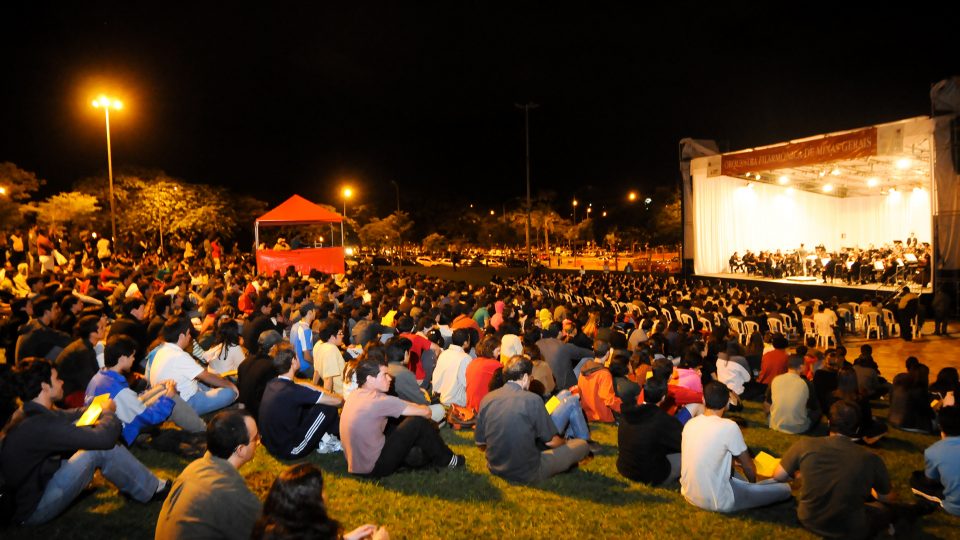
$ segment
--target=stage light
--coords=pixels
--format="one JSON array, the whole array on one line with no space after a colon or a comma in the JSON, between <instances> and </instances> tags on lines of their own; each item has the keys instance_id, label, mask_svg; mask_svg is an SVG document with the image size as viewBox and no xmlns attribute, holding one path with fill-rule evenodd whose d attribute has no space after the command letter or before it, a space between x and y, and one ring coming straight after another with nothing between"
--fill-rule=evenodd
<instances>
[{"instance_id":1,"label":"stage light","mask_svg":"<svg viewBox=\"0 0 960 540\"><path fill-rule=\"evenodd\" d=\"M784 175L779 177L778 182L782 185L789 183L789 179L790 180L788 176Z\"/></svg>"},{"instance_id":2,"label":"stage light","mask_svg":"<svg viewBox=\"0 0 960 540\"><path fill-rule=\"evenodd\" d=\"M823 192L824 192L828 193L833 191L834 187L832 184L824 184L822 188Z\"/></svg>"},{"instance_id":3,"label":"stage light","mask_svg":"<svg viewBox=\"0 0 960 540\"><path fill-rule=\"evenodd\" d=\"M648 198L650 197L646 198L644 202L648 205L652 203L652 198Z\"/></svg>"},{"instance_id":4,"label":"stage light","mask_svg":"<svg viewBox=\"0 0 960 540\"><path fill-rule=\"evenodd\" d=\"M835 168L831 171L831 175L835 176L839 176L841 173L840 169L839 168Z\"/></svg>"},{"instance_id":5,"label":"stage light","mask_svg":"<svg viewBox=\"0 0 960 540\"><path fill-rule=\"evenodd\" d=\"M753 189L753 184L752 182L748 182L746 186L747 189Z\"/></svg>"},{"instance_id":6,"label":"stage light","mask_svg":"<svg viewBox=\"0 0 960 540\"><path fill-rule=\"evenodd\" d=\"M910 168L912 161L908 158L901 158L896 161L896 168L901 170L905 170Z\"/></svg>"},{"instance_id":7,"label":"stage light","mask_svg":"<svg viewBox=\"0 0 960 540\"><path fill-rule=\"evenodd\" d=\"M821 170L819 173L819 177L823 178L826 174L826 172Z\"/></svg>"},{"instance_id":8,"label":"stage light","mask_svg":"<svg viewBox=\"0 0 960 540\"><path fill-rule=\"evenodd\" d=\"M879 179L877 178L868 178L866 183L868 187L876 187L879 183Z\"/></svg>"},{"instance_id":9,"label":"stage light","mask_svg":"<svg viewBox=\"0 0 960 540\"><path fill-rule=\"evenodd\" d=\"M755 177L757 180L761 180L762 178L762 177L759 173L755 175Z\"/></svg>"}]
</instances>

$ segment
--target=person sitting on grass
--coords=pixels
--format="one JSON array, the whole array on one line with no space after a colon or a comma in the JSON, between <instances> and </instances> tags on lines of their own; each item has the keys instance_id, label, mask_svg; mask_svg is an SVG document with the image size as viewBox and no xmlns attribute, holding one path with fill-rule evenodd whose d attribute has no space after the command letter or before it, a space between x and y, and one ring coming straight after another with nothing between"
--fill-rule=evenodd
<instances>
[{"instance_id":1,"label":"person sitting on grass","mask_svg":"<svg viewBox=\"0 0 960 540\"><path fill-rule=\"evenodd\" d=\"M811 384L801 376L804 368L804 358L799 355L791 355L788 359L788 372L775 377L767 390L764 407L769 417L769 427L774 430L790 434L804 433L816 426L820 419L821 414L816 394Z\"/></svg>"},{"instance_id":2,"label":"person sitting on grass","mask_svg":"<svg viewBox=\"0 0 960 540\"><path fill-rule=\"evenodd\" d=\"M13 372L19 384L18 393L23 404L10 421L0 454L0 469L5 482L5 497L13 497L12 523L36 526L48 522L63 512L90 482L98 468L104 477L133 499L143 503L162 500L170 489L170 482L158 478L123 446L116 444L121 432L121 423L115 413L116 405L111 399L102 405L102 412L93 425L80 427L75 424L84 411L78 410L61 411L53 405L63 397L63 385L53 364L43 358L26 358L14 367Z\"/></svg>"},{"instance_id":3,"label":"person sitting on grass","mask_svg":"<svg viewBox=\"0 0 960 540\"><path fill-rule=\"evenodd\" d=\"M530 384L533 366L531 361L522 355L516 355L508 360L502 370L503 386L487 394L481 402L475 432L475 441L479 448L485 452L488 468L491 473L511 481L523 483L536 483L568 470L586 457L590 451L588 441L583 439L566 440L558 434L557 427L547 412L542 399L534 393L527 391ZM573 409L571 413L581 414L579 410ZM577 401L567 402L575 406ZM586 423L579 417L585 428Z\"/></svg>"},{"instance_id":4,"label":"person sitting on grass","mask_svg":"<svg viewBox=\"0 0 960 540\"><path fill-rule=\"evenodd\" d=\"M774 479L785 482L799 474L802 478L797 510L798 519L805 528L821 536L835 538L872 538L885 531L905 509L890 504L894 499L887 469L881 457L854 443L860 421L860 411L856 404L841 400L833 404L829 411L829 436L825 438L803 437L790 447L775 470Z\"/></svg>"},{"instance_id":5,"label":"person sitting on grass","mask_svg":"<svg viewBox=\"0 0 960 540\"><path fill-rule=\"evenodd\" d=\"M583 363L577 383L580 393L581 405L588 420L610 423L614 422L614 413L620 413L622 402L616 394L612 373L604 366L611 350L610 344L604 341L596 340L594 344L594 359Z\"/></svg>"},{"instance_id":6,"label":"person sitting on grass","mask_svg":"<svg viewBox=\"0 0 960 540\"><path fill-rule=\"evenodd\" d=\"M667 397L667 381L662 378L651 378L646 383L643 390L644 404L636 408L625 408L618 429L618 446L617 469L619 473L628 479L652 485L668 485L680 478L681 464L681 438L683 427L679 421L662 410L661 406Z\"/></svg>"},{"instance_id":7,"label":"person sitting on grass","mask_svg":"<svg viewBox=\"0 0 960 540\"><path fill-rule=\"evenodd\" d=\"M275 371L280 374L267 384L259 408L259 416L263 444L271 454L280 459L287 460L298 459L315 450L337 451L341 449L337 436L339 419L337 408L344 402L340 396L306 382L295 382L295 376L299 370L299 361L292 345L280 342L269 351Z\"/></svg>"},{"instance_id":8,"label":"person sitting on grass","mask_svg":"<svg viewBox=\"0 0 960 540\"><path fill-rule=\"evenodd\" d=\"M252 540L270 540L310 538L320 540L388 540L389 536L385 528L367 524L345 533L340 524L327 513L327 498L324 490L323 475L320 469L308 462L294 465L280 473L270 488L263 506L263 512L253 527Z\"/></svg>"},{"instance_id":9,"label":"person sitting on grass","mask_svg":"<svg viewBox=\"0 0 960 540\"><path fill-rule=\"evenodd\" d=\"M161 331L164 342L152 352L152 359L148 355L147 377L153 387L163 381L172 380L176 383L179 396L200 416L223 408L234 402L238 396L237 386L230 381L202 368L186 350L191 345L193 328L192 323L186 317L170 318L164 325Z\"/></svg>"},{"instance_id":10,"label":"person sitting on grass","mask_svg":"<svg viewBox=\"0 0 960 540\"><path fill-rule=\"evenodd\" d=\"M440 404L431 404L425 392L418 384L414 373L408 369L412 341L405 337L395 337L390 339L385 348L388 370L393 383L392 388L392 394L403 400L420 405L428 406L432 412L431 420L439 423L445 416L445 408Z\"/></svg>"},{"instance_id":11,"label":"person sitting on grass","mask_svg":"<svg viewBox=\"0 0 960 540\"><path fill-rule=\"evenodd\" d=\"M249 538L255 522L261 511L261 503L248 487L238 469L254 458L260 438L256 422L245 409L233 409L217 413L209 423L207 429L207 451L205 455L189 464L175 481L161 509L155 529L155 539L189 538Z\"/></svg>"},{"instance_id":12,"label":"person sitting on grass","mask_svg":"<svg viewBox=\"0 0 960 540\"><path fill-rule=\"evenodd\" d=\"M175 383L171 380L164 381L139 395L130 389L125 376L130 370L135 360L137 342L124 334L108 338L104 351L104 367L90 381L86 389L86 403L89 405L97 395L108 394L116 405L116 414L123 424L122 436L127 445L131 445L144 427L162 424L171 414L176 404L173 398L177 395Z\"/></svg>"},{"instance_id":13,"label":"person sitting on grass","mask_svg":"<svg viewBox=\"0 0 960 540\"><path fill-rule=\"evenodd\" d=\"M771 504L791 498L791 490L789 485L771 481L756 483L756 467L745 443L739 427L734 421L723 418L729 402L729 392L726 386L714 380L704 388L705 413L686 422L682 433L681 456L681 493L689 503L706 510L728 513ZM742 465L743 475L733 475L733 463L734 459Z\"/></svg>"},{"instance_id":14,"label":"person sitting on grass","mask_svg":"<svg viewBox=\"0 0 960 540\"><path fill-rule=\"evenodd\" d=\"M427 466L457 468L464 467L466 458L453 452L444 442L435 423L430 420L432 414L429 407L415 404L387 394L390 388L391 379L386 365L369 357L358 362L354 372L359 387L347 397L340 420L340 434L350 473L372 477L382 477L393 473L402 466L417 468ZM387 423L389 419L401 419L400 421Z\"/></svg>"},{"instance_id":15,"label":"person sitting on grass","mask_svg":"<svg viewBox=\"0 0 960 540\"><path fill-rule=\"evenodd\" d=\"M924 452L925 470L914 472L910 482L914 493L923 498L940 504L945 511L955 516L960 516L960 408L954 404L940 409L938 416L941 433L941 440L928 447Z\"/></svg>"}]
</instances>

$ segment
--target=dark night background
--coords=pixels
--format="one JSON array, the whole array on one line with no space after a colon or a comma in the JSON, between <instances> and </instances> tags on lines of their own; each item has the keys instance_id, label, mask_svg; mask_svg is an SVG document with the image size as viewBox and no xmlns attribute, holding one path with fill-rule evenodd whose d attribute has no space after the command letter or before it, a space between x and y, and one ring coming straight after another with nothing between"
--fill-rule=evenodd
<instances>
[{"instance_id":1,"label":"dark night background","mask_svg":"<svg viewBox=\"0 0 960 540\"><path fill-rule=\"evenodd\" d=\"M697 7L616 9L585 4L563 11L551 5L392 2L323 7L284 4L240 9L229 3L158 4L26 2L0 7L3 83L0 87L0 161L10 161L48 181L41 196L68 189L79 178L105 172L104 120L89 104L99 87L114 91L126 109L111 116L115 167L134 166L162 169L183 180L232 186L275 205L294 193L339 207L338 188L347 178L359 191L357 203L371 203L382 216L395 208L394 180L400 185L403 206L422 224L434 209L477 203L498 209L524 193L523 116L513 105L531 100L541 105L531 115L534 192L553 189L559 202L575 196L598 205L620 202L630 189L650 194L655 186L677 183L677 142L684 137L716 139L726 151L930 113L929 85L960 72L956 7L910 11L906 4L887 9L876 3L850 9L806 3L762 6L742 3Z\"/></svg>"}]
</instances>

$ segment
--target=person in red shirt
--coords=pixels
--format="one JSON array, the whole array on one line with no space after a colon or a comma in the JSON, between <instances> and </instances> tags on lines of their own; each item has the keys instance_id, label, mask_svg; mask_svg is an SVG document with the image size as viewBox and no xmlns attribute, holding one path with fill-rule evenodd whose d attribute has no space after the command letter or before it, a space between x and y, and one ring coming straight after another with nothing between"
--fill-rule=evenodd
<instances>
[{"instance_id":1,"label":"person in red shirt","mask_svg":"<svg viewBox=\"0 0 960 540\"><path fill-rule=\"evenodd\" d=\"M412 317L406 316L401 316L396 322L396 328L399 336L410 340L412 345L410 350L409 369L413 371L418 381L423 381L427 378L423 368L423 354L430 351L431 347L431 342L426 338L420 335L413 333L414 321Z\"/></svg>"},{"instance_id":2,"label":"person in red shirt","mask_svg":"<svg viewBox=\"0 0 960 540\"><path fill-rule=\"evenodd\" d=\"M763 355L761 362L761 367L760 372L757 378L758 383L765 386L769 385L776 376L786 373L788 368L787 361L788 356L786 350L788 343L787 339L783 336L777 335L773 339L774 350Z\"/></svg>"},{"instance_id":3,"label":"person in red shirt","mask_svg":"<svg viewBox=\"0 0 960 540\"><path fill-rule=\"evenodd\" d=\"M495 353L500 341L493 335L487 335L481 340L476 349L478 356L468 364L466 371L466 392L467 398L466 407L478 412L480 403L489 391L489 384L497 369L501 367L501 363L497 359Z\"/></svg>"}]
</instances>

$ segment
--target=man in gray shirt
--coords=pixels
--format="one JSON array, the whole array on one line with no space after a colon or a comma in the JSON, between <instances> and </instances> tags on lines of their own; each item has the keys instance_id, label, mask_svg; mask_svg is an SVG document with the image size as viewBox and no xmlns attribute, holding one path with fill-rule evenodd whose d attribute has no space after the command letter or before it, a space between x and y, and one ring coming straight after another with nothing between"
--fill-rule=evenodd
<instances>
[{"instance_id":1,"label":"man in gray shirt","mask_svg":"<svg viewBox=\"0 0 960 540\"><path fill-rule=\"evenodd\" d=\"M507 480L524 483L535 483L567 470L589 455L588 441L580 439L566 440L559 435L553 422L547 413L541 398L527 389L531 380L532 363L527 357L517 355L507 360L503 369L504 386L487 394L481 402L475 433L475 443L485 452L489 471Z\"/></svg>"},{"instance_id":2,"label":"man in gray shirt","mask_svg":"<svg viewBox=\"0 0 960 540\"><path fill-rule=\"evenodd\" d=\"M554 321L543 332L543 338L536 342L542 356L553 372L557 390L567 389L577 385L577 378L573 369L583 358L594 358L592 350L561 341L558 337L561 327L560 323Z\"/></svg>"}]
</instances>

